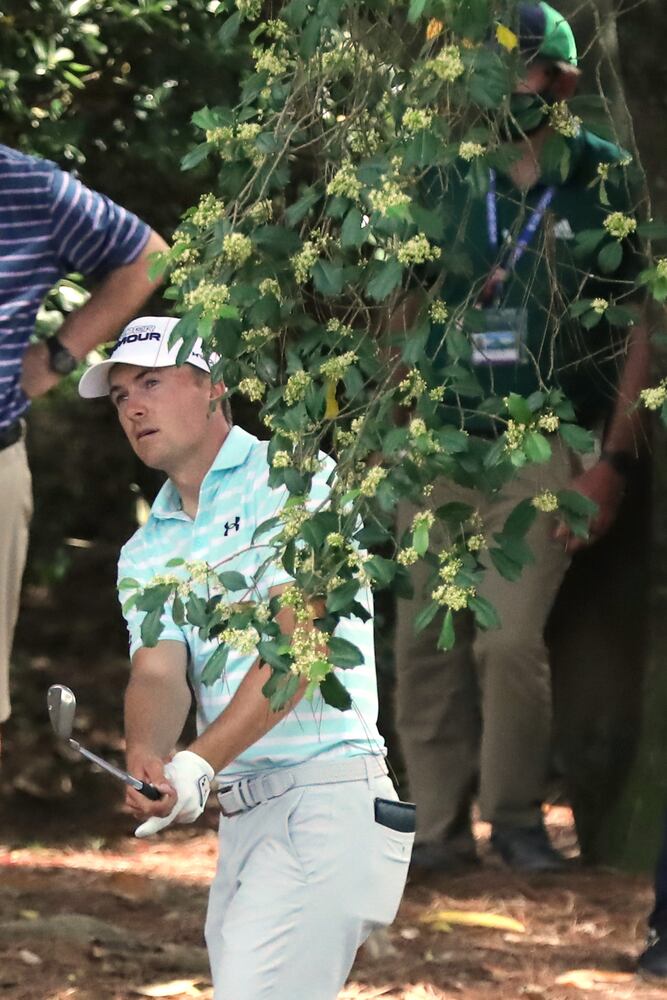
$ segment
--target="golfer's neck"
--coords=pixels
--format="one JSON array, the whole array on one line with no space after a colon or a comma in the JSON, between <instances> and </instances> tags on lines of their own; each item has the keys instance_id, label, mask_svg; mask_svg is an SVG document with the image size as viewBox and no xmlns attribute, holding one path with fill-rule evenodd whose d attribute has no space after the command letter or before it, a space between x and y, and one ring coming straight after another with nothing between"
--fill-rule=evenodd
<instances>
[{"instance_id":1,"label":"golfer's neck","mask_svg":"<svg viewBox=\"0 0 667 1000\"><path fill-rule=\"evenodd\" d=\"M217 456L229 433L230 427L225 423L219 433L208 435L204 442L190 453L174 468L166 471L170 479L180 496L183 511L193 520L197 515L201 485Z\"/></svg>"}]
</instances>

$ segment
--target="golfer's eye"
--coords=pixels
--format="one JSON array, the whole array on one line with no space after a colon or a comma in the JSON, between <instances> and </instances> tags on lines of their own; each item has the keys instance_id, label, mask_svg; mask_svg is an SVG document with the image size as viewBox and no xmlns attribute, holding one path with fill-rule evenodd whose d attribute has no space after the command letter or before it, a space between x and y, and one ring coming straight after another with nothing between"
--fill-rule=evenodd
<instances>
[{"instance_id":1,"label":"golfer's eye","mask_svg":"<svg viewBox=\"0 0 667 1000\"><path fill-rule=\"evenodd\" d=\"M152 388L159 384L159 378L151 377L153 378L148 378L144 380L144 386L148 388Z\"/></svg>"},{"instance_id":2,"label":"golfer's eye","mask_svg":"<svg viewBox=\"0 0 667 1000\"><path fill-rule=\"evenodd\" d=\"M112 404L117 410L122 402L126 401L127 397L127 393L119 393L114 394L112 398Z\"/></svg>"}]
</instances>

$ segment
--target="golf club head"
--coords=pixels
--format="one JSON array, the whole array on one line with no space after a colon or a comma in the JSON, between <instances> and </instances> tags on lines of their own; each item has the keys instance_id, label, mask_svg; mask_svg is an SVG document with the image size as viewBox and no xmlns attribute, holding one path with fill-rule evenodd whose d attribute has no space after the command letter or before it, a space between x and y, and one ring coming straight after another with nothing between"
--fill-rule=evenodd
<instances>
[{"instance_id":1,"label":"golf club head","mask_svg":"<svg viewBox=\"0 0 667 1000\"><path fill-rule=\"evenodd\" d=\"M54 684L48 689L47 698L48 711L51 724L56 734L63 739L69 739L71 735L76 708L76 700L74 694L69 687L59 684Z\"/></svg>"}]
</instances>

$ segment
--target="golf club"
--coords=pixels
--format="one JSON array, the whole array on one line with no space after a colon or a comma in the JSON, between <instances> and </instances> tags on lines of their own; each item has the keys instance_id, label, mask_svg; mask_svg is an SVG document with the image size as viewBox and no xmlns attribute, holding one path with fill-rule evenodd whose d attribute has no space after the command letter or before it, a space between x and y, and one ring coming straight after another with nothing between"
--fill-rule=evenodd
<instances>
[{"instance_id":1,"label":"golf club","mask_svg":"<svg viewBox=\"0 0 667 1000\"><path fill-rule=\"evenodd\" d=\"M54 684L49 687L47 694L47 703L49 716L53 729L58 737L67 741L68 745L83 756L126 784L131 786L146 797L152 800L157 800L161 798L161 794L156 787L149 783L143 782L113 765L87 749L71 737L76 707L76 697L69 687L59 684Z\"/></svg>"}]
</instances>

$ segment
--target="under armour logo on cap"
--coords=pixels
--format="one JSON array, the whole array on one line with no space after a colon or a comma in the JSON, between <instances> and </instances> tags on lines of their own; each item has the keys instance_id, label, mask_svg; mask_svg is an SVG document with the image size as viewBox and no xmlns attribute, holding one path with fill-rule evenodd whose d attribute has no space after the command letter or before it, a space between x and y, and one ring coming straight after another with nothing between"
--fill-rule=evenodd
<instances>
[{"instance_id":1,"label":"under armour logo on cap","mask_svg":"<svg viewBox=\"0 0 667 1000\"><path fill-rule=\"evenodd\" d=\"M129 364L150 369L175 366L183 341L180 336L171 344L172 335L180 320L173 317L140 317L128 324L121 333L110 357L89 367L79 382L79 394L86 399L109 395L109 370L116 364ZM202 341L197 338L185 362L207 372L211 370L205 356ZM219 360L217 355L210 354L211 365Z\"/></svg>"}]
</instances>

